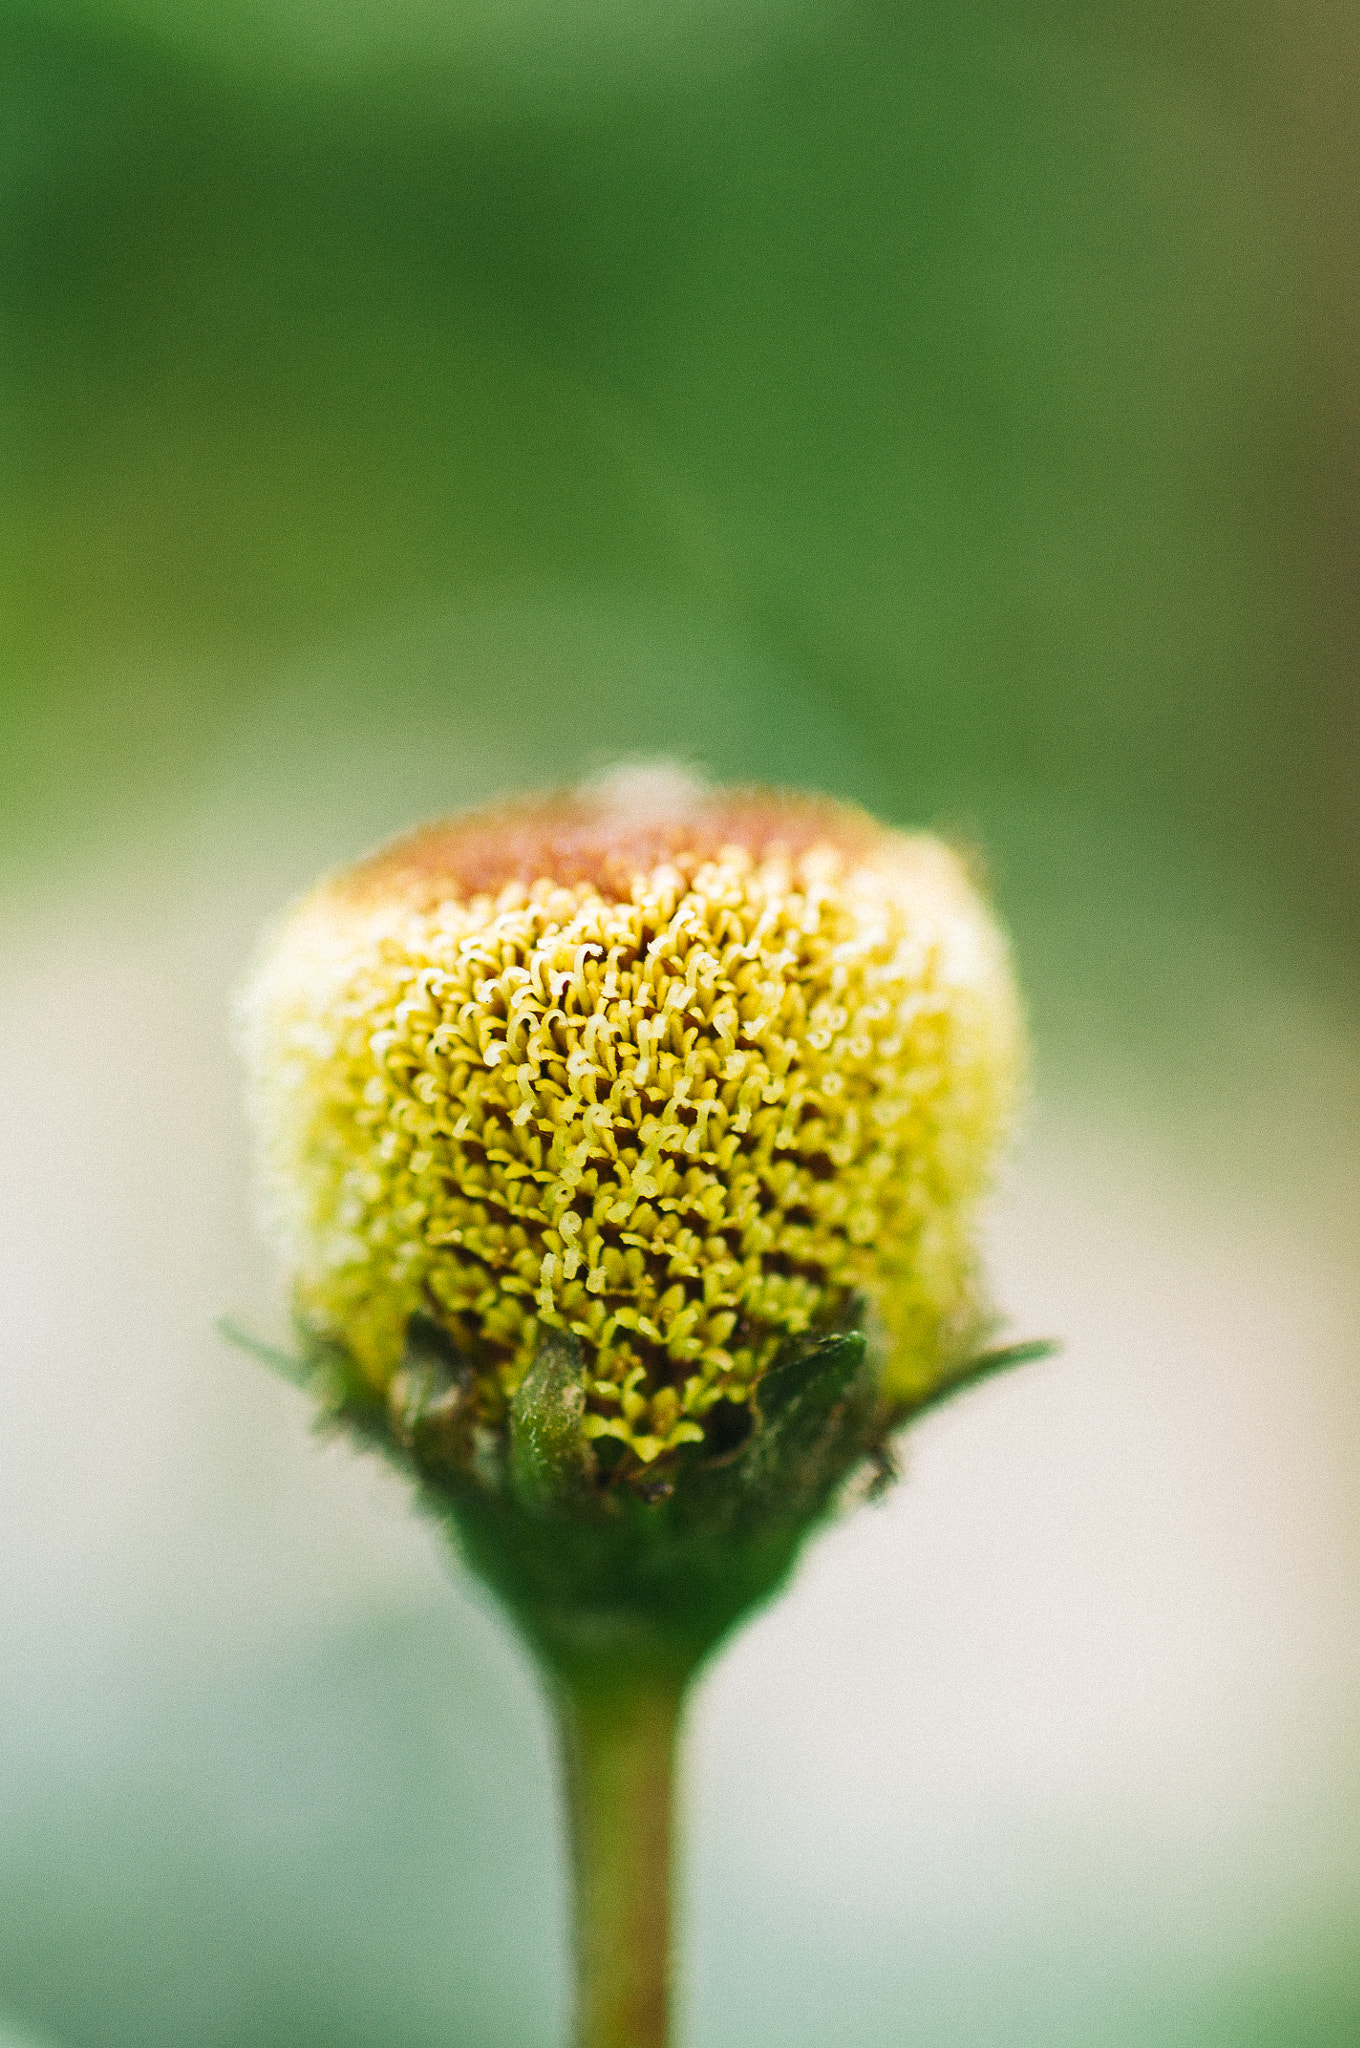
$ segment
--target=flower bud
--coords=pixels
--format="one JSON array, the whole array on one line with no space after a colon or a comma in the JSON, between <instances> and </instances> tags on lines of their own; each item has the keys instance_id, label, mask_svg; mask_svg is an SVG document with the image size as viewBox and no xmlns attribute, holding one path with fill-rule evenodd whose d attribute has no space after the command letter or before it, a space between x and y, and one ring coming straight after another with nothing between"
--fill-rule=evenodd
<instances>
[{"instance_id":1,"label":"flower bud","mask_svg":"<svg viewBox=\"0 0 1360 2048\"><path fill-rule=\"evenodd\" d=\"M294 1279L299 1318L315 1339L344 1347L376 1398L410 1406L409 1330L433 1328L467 1370L468 1428L508 1433L516 1400L549 1332L573 1341L582 1381L568 1403L599 1475L635 1476L688 1443L720 1450L758 1410L760 1382L793 1340L840 1328L863 1310L882 1403L898 1416L929 1399L970 1356L986 1318L977 1276L976 1214L1017 1096L1023 1034L1007 948L963 860L936 838L892 832L850 806L761 790L713 790L671 770L624 770L578 790L513 803L422 828L304 896L271 935L240 1005L269 1226Z\"/></svg>"}]
</instances>

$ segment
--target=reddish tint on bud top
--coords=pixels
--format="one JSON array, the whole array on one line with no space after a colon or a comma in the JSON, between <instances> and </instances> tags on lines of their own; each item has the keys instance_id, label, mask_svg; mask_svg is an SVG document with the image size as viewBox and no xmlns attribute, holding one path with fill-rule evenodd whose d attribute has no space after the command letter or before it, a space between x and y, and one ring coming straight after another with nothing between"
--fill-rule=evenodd
<instances>
[{"instance_id":1,"label":"reddish tint on bud top","mask_svg":"<svg viewBox=\"0 0 1360 2048\"><path fill-rule=\"evenodd\" d=\"M963 861L937 838L893 832L850 806L764 790L713 790L672 769L639 769L422 828L309 893L272 933L241 1005L269 1226L294 1277L298 1312L311 1331L345 1345L377 1388L391 1385L413 1313L434 1319L474 1364L483 1420L496 1425L548 1327L575 1332L587 1367L587 1433L643 1463L704 1434L717 1403L743 1403L784 1342L865 1302L888 1403L908 1407L956 1370L985 1321L976 1272L976 1213L1016 1099L1023 1035L1007 948Z\"/></svg>"}]
</instances>

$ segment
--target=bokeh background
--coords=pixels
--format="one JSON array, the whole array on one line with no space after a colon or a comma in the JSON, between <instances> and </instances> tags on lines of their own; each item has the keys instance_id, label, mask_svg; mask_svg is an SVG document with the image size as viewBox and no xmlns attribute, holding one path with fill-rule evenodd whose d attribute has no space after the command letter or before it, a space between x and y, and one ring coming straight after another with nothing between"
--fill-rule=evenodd
<instances>
[{"instance_id":1,"label":"bokeh background","mask_svg":"<svg viewBox=\"0 0 1360 2048\"><path fill-rule=\"evenodd\" d=\"M923 1426L892 1501L838 1528L705 1684L687 1752L685 2048L1351 2048L1360 2038L1360 958L1360 699L1356 688L1360 18L1329 0L884 0L4 0L0 6L1 540L0 1061L0 2040L6 2048L551 2048L565 2023L564 1879L545 1726L525 1661L388 1476L312 1439L300 1399L213 1333L223 1312L276 1340L287 1328L277 1279L255 1242L227 1004L261 919L319 870L423 814L627 757L679 754L718 773L815 785L979 844L1022 958L1037 1039L1034 1108L990 1227L996 1287L1020 1334L1060 1333L1062 1358L980 1392Z\"/></svg>"}]
</instances>

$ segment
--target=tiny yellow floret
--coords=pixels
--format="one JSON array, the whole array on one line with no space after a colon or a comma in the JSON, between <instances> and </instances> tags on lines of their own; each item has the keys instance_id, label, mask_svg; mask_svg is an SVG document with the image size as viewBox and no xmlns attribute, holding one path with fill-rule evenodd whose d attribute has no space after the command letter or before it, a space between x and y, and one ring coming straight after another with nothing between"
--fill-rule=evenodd
<instances>
[{"instance_id":1,"label":"tiny yellow floret","mask_svg":"<svg viewBox=\"0 0 1360 2048\"><path fill-rule=\"evenodd\" d=\"M474 1363L484 1420L497 1423L548 1326L576 1333L587 1365L587 1433L620 1440L643 1463L702 1435L715 1403L742 1402L789 1336L833 1321L857 1295L867 1302L889 1402L918 1401L954 1369L980 1327L976 1214L1016 1101L1024 1038L1006 943L959 856L933 837L894 833L849 806L756 790L714 791L672 771L633 769L572 792L485 811L420 830L308 894L272 933L240 1005L269 1227L294 1277L299 1315L312 1331L345 1344L380 1391L396 1375L412 1313L435 1319Z\"/></svg>"}]
</instances>

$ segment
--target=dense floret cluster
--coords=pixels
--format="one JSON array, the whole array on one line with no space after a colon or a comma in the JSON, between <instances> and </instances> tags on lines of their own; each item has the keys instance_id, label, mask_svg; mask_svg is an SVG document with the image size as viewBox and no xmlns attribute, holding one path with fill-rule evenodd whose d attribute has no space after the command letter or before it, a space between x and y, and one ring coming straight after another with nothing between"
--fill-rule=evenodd
<instances>
[{"instance_id":1,"label":"dense floret cluster","mask_svg":"<svg viewBox=\"0 0 1360 2048\"><path fill-rule=\"evenodd\" d=\"M497 1422L548 1326L576 1333L587 1365L587 1433L644 1462L705 1433L719 1403L743 1403L788 1336L834 1321L856 1296L868 1302L889 1400L905 1404L930 1392L976 1334L975 1214L1016 1095L1022 1036L1006 947L959 858L934 838L894 834L848 807L760 792L720 792L655 772L427 827L305 897L274 934L241 1004L270 1223L295 1277L299 1312L311 1330L344 1343L379 1390L396 1374L412 1314L433 1318L474 1365L484 1420Z\"/></svg>"}]
</instances>

